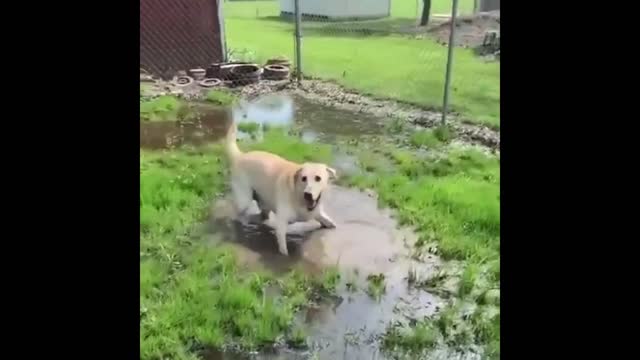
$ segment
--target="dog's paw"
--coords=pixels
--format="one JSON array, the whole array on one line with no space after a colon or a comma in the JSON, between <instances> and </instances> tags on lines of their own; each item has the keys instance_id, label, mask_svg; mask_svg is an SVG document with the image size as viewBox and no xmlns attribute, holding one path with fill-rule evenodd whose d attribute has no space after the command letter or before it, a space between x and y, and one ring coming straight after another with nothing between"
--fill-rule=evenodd
<instances>
[{"instance_id":1,"label":"dog's paw","mask_svg":"<svg viewBox=\"0 0 640 360\"><path fill-rule=\"evenodd\" d=\"M288 253L288 250L286 246L282 247L279 247L279 251L282 255L286 256L290 255Z\"/></svg>"},{"instance_id":2,"label":"dog's paw","mask_svg":"<svg viewBox=\"0 0 640 360\"><path fill-rule=\"evenodd\" d=\"M334 221L328 217L324 216L320 216L322 217L317 218L317 220L320 224L322 228L331 229L335 229L336 227L336 225Z\"/></svg>"},{"instance_id":3,"label":"dog's paw","mask_svg":"<svg viewBox=\"0 0 640 360\"><path fill-rule=\"evenodd\" d=\"M335 229L338 227L332 222L321 222L321 227L327 229Z\"/></svg>"}]
</instances>

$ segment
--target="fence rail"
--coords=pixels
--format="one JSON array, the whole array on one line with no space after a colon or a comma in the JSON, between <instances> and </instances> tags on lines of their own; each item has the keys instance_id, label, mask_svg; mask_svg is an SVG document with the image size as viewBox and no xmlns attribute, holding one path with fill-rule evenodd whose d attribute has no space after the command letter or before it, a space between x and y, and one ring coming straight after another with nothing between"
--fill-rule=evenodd
<instances>
[{"instance_id":1,"label":"fence rail","mask_svg":"<svg viewBox=\"0 0 640 360\"><path fill-rule=\"evenodd\" d=\"M425 18L423 0L330 0L322 1L296 0L227 1L205 0L141 0L141 66L154 73L170 74L193 68L207 69L206 75L229 80L243 78L253 83L260 74L279 78L278 66L284 65L293 71L292 78L300 81L307 77L334 81L346 88L372 95L407 102L443 111L443 122L449 108L472 120L491 126L499 126L499 64L491 55L499 52L499 41L492 41L491 52L475 52L482 47L484 33L499 31L499 15L472 14L489 3L479 0L432 0ZM232 73L211 65L224 61L254 63L261 68L269 59L286 58L283 64L275 64L269 69L248 68L245 72Z\"/></svg>"}]
</instances>

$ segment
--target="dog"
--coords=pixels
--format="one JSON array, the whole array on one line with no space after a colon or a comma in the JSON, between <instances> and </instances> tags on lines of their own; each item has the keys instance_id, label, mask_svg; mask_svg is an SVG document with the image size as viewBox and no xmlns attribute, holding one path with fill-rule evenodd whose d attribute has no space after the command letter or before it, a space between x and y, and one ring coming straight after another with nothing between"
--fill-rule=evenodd
<instances>
[{"instance_id":1,"label":"dog","mask_svg":"<svg viewBox=\"0 0 640 360\"><path fill-rule=\"evenodd\" d=\"M336 228L335 222L327 215L322 206L322 193L327 190L331 180L337 179L336 170L324 164L307 162L300 164L287 160L277 155L262 151L241 152L237 144L237 131L235 123L231 123L226 136L226 151L230 164L232 195L236 214L241 217L246 217L253 200L258 204L263 222L275 230L279 251L283 255L288 256L288 251L286 243L286 232L288 224L295 222L317 220L323 228ZM275 215L272 220L271 214Z\"/></svg>"}]
</instances>

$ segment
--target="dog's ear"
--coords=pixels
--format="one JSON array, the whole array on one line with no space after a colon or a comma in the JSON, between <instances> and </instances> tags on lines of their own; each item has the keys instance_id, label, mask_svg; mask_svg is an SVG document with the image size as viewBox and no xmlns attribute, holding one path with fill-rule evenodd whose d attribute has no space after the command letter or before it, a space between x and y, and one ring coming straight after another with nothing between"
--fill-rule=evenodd
<instances>
[{"instance_id":1,"label":"dog's ear","mask_svg":"<svg viewBox=\"0 0 640 360\"><path fill-rule=\"evenodd\" d=\"M327 166L327 171L329 175L329 178L334 180L338 179L336 170L332 168Z\"/></svg>"},{"instance_id":2,"label":"dog's ear","mask_svg":"<svg viewBox=\"0 0 640 360\"><path fill-rule=\"evenodd\" d=\"M301 170L302 172L302 167L300 167L294 174L293 178L294 184L297 182L300 176Z\"/></svg>"}]
</instances>

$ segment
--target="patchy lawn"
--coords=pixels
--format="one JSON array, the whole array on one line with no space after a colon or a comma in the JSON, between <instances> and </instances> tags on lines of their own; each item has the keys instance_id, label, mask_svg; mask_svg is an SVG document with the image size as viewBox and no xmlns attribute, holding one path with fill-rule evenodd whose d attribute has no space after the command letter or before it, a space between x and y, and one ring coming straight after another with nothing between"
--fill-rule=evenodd
<instances>
[{"instance_id":1,"label":"patchy lawn","mask_svg":"<svg viewBox=\"0 0 640 360\"><path fill-rule=\"evenodd\" d=\"M436 317L419 321L412 328L400 328L390 327L382 344L393 350L421 351L438 343L462 349L475 344L485 345L488 358L499 358L500 330L500 180L499 159L471 150L454 150L436 155L419 155L414 149L399 149L394 146L383 147L377 145L375 151L380 164L390 159L394 163L394 167L369 165L368 169L376 169L350 178L349 183L362 188L372 188L379 194L381 203L396 209L401 223L414 227L420 236L413 251L416 258L432 252L457 265L444 270L433 278L421 279L412 274L407 275L413 284L441 294L451 299L450 305ZM371 162L370 148L359 152L359 157ZM446 280L453 280L454 287L444 287Z\"/></svg>"},{"instance_id":2,"label":"patchy lawn","mask_svg":"<svg viewBox=\"0 0 640 360\"><path fill-rule=\"evenodd\" d=\"M172 151L140 151L140 353L141 359L155 359L164 358L179 359L194 358L196 353L194 349L232 345L245 350L254 350L282 339L300 343L301 331L291 331L294 312L314 295L330 292L335 284L335 276L314 278L295 271L278 278L269 273L242 272L230 252L221 244L198 236L194 229L206 220L210 202L215 194L225 191L225 160L219 147L213 146L198 150L186 148ZM281 142L274 141L273 146L286 152L299 149L299 144L289 142L291 149ZM278 287L278 296L265 296L266 286ZM313 159L316 152L309 149L306 154Z\"/></svg>"},{"instance_id":3,"label":"patchy lawn","mask_svg":"<svg viewBox=\"0 0 640 360\"><path fill-rule=\"evenodd\" d=\"M404 101L438 109L442 104L447 48L428 38L416 38L382 32L351 31L355 25L343 23L330 23L318 30L317 23L305 21L303 35L303 65L305 74L323 79L334 80L344 86L370 95ZM294 59L293 36L293 24L279 19L279 3L271 1L253 2L227 2L224 9L228 47L247 60L262 62L271 57L284 55L290 59ZM453 69L452 107L472 121L498 128L500 123L500 64L483 61L473 54L471 49L455 49ZM392 18L383 21L412 23L415 16L415 2L408 0L393 0L392 5ZM449 13L450 1L434 1L432 13ZM381 21L358 22L357 28L376 28ZM468 13L472 6L472 1L461 1L461 9Z\"/></svg>"},{"instance_id":4,"label":"patchy lawn","mask_svg":"<svg viewBox=\"0 0 640 360\"><path fill-rule=\"evenodd\" d=\"M295 271L279 277L267 272L250 272L240 268L222 243L200 237L195 229L206 220L210 203L216 195L227 191L226 161L218 144L199 149L185 147L175 151L140 151L140 272L141 359L173 358L183 359L196 357L197 349L232 345L243 350L255 350L280 341L295 345L304 343L305 333L293 325L294 313L320 294L332 293L338 280L335 273L327 272L324 277L314 278ZM499 159L472 150L453 150L424 156L412 148L401 149L395 144L377 144L371 147L361 143L355 147L344 148L369 163L363 173L342 179L345 183L364 188L373 188L379 195L382 203L396 209L401 223L412 225L421 237L413 250L416 258L433 252L458 265L434 278L423 279L414 274L408 277L413 286L449 292L450 304L433 318L421 319L411 327L390 327L381 344L389 351L421 351L443 345L463 349L474 344L486 346L488 357L499 358L499 300L500 254ZM279 129L269 129L260 143L245 141L242 148L266 150L299 162L306 161L330 162L333 156L332 147L325 144L307 144ZM385 278L379 275L371 275L366 291L376 298L385 292ZM448 279L454 279L456 287L447 290L442 284ZM278 289L277 295L265 296L267 285Z\"/></svg>"}]
</instances>

